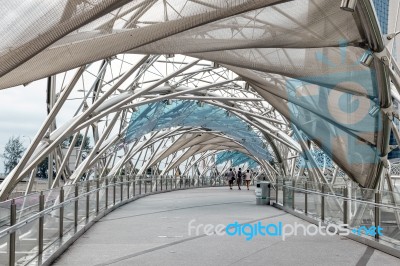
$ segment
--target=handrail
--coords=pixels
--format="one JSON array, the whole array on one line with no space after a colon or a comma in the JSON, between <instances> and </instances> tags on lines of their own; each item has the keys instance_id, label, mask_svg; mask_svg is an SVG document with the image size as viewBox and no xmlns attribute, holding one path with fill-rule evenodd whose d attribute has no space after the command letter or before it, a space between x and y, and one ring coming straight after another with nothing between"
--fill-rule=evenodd
<instances>
[{"instance_id":1,"label":"handrail","mask_svg":"<svg viewBox=\"0 0 400 266\"><path fill-rule=\"evenodd\" d=\"M225 184L225 180L221 178L189 177L180 176L150 176L142 175L138 176L110 176L103 178L87 180L55 189L45 191L50 196L53 192L59 194L53 194L49 199L52 205L44 209L44 193L33 193L25 197L29 198L37 194L39 201L19 211L22 212L27 209L35 213L29 213L16 223L16 210L15 199L10 199L10 225L4 225L8 227L0 231L0 240L4 240L7 236L10 238L7 245L9 258L8 259L8 265L15 265L18 259L22 260L23 264L32 262L34 259L43 264L42 258L46 258L46 263L55 258L52 258L57 250L65 247L48 248L62 242L55 240L61 240L65 237L67 239L79 237L82 231L81 229L73 231L73 235L64 236L66 232L78 227L83 222L87 226L91 226L93 220L98 219L107 214L110 210L137 198L154 193L172 191L181 189L196 188L214 186L220 186ZM25 241L16 237L18 230L29 224L33 224L35 222L39 222L38 232L30 225L25 229L32 235L38 234L39 243L32 244L25 250L16 259L16 241ZM59 230L59 234L53 234L48 241L45 248L43 242L43 229ZM64 214L71 216L69 220L73 217L74 223L64 227ZM50 217L55 219L50 221L50 227L45 229L44 217ZM86 212L86 215L78 215L79 210ZM112 191L112 200L109 199L109 192ZM59 215L51 215L55 211L59 211ZM46 252L46 255L40 258L42 252ZM64 192L67 191L66 195L67 199L64 200ZM38 209L35 211L32 209L35 205ZM67 206L72 207L66 213ZM54 224L54 220L58 220L59 224ZM0 264L6 263L0 259ZM117 189L120 194L116 197ZM95 201L93 196L90 195L95 195ZM30 249L34 250L33 254Z\"/></svg>"},{"instance_id":2,"label":"handrail","mask_svg":"<svg viewBox=\"0 0 400 266\"><path fill-rule=\"evenodd\" d=\"M358 226L368 225L372 225L376 228L385 228L392 225L391 220L386 222L381 215L382 211L389 213L393 213L399 227L400 225L396 215L400 212L400 207L395 204L391 205L382 202L382 191L376 191L371 189L357 188L356 196L358 194L364 197L360 199L348 195L350 190L348 186L337 187L343 192L338 194L337 191L324 191L324 188L330 184L311 182L304 182L299 187L293 179L291 185L281 181L289 181L280 179L275 183L276 201L276 206L296 215L315 223L319 222L330 223L344 222L342 223L356 230ZM377 244L370 244L379 249L384 250L395 256L400 257L400 239L395 238L391 235L391 231L385 231L378 234L376 233L372 236L367 237L364 232L360 232L356 238L352 237L351 238L365 244L365 241L373 241L367 243L379 243ZM331 209L329 205L328 209L325 207L327 198L334 198L342 201L341 208L335 208ZM366 209L371 210L372 208L373 212L368 212L370 218L368 222L363 222L361 217ZM309 195L317 196L312 202L316 204L313 208L309 208ZM314 185L311 190L308 186L310 183ZM390 198L393 196L389 193L385 195ZM283 195L279 198L280 188ZM305 196L301 197L295 197L300 194ZM350 208L355 211L350 213ZM383 242L378 241L383 239Z\"/></svg>"},{"instance_id":3,"label":"handrail","mask_svg":"<svg viewBox=\"0 0 400 266\"><path fill-rule=\"evenodd\" d=\"M287 185L280 185L280 186L289 188L297 191L301 191L305 193L311 194L315 194L323 196L338 198L348 201L352 201L361 203L366 204L370 204L374 206L389 208L399 210L400 212L400 207L392 205L388 205L380 203L373 202L356 199L351 198L342 196L340 195L326 193L322 193L314 190L307 190L300 188L295 187Z\"/></svg>"}]
</instances>

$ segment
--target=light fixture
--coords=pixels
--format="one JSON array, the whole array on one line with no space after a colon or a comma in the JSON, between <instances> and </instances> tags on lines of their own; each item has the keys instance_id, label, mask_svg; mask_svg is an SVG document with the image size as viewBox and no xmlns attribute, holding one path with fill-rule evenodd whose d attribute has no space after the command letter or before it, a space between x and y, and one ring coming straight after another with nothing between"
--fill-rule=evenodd
<instances>
[{"instance_id":1,"label":"light fixture","mask_svg":"<svg viewBox=\"0 0 400 266\"><path fill-rule=\"evenodd\" d=\"M351 12L354 12L356 7L357 1L358 0L342 0L340 7L340 9Z\"/></svg>"},{"instance_id":2,"label":"light fixture","mask_svg":"<svg viewBox=\"0 0 400 266\"><path fill-rule=\"evenodd\" d=\"M48 131L47 130L43 137L43 140L48 141L50 138L50 132Z\"/></svg>"},{"instance_id":3,"label":"light fixture","mask_svg":"<svg viewBox=\"0 0 400 266\"><path fill-rule=\"evenodd\" d=\"M215 68L219 68L220 67L218 63L216 62L212 62L212 67Z\"/></svg>"},{"instance_id":4,"label":"light fixture","mask_svg":"<svg viewBox=\"0 0 400 266\"><path fill-rule=\"evenodd\" d=\"M167 58L173 58L174 56L174 54L166 54L165 57L165 58L169 59Z\"/></svg>"},{"instance_id":5,"label":"light fixture","mask_svg":"<svg viewBox=\"0 0 400 266\"><path fill-rule=\"evenodd\" d=\"M373 60L373 54L370 52L368 51L364 53L360 60L360 63L365 66L367 67L371 67L370 66Z\"/></svg>"},{"instance_id":6,"label":"light fixture","mask_svg":"<svg viewBox=\"0 0 400 266\"><path fill-rule=\"evenodd\" d=\"M368 111L370 112L368 112L371 117L376 117L380 110L380 107L377 105L373 105L373 107Z\"/></svg>"},{"instance_id":7,"label":"light fixture","mask_svg":"<svg viewBox=\"0 0 400 266\"><path fill-rule=\"evenodd\" d=\"M89 107L86 101L84 101L83 106L83 111L86 111Z\"/></svg>"},{"instance_id":8,"label":"light fixture","mask_svg":"<svg viewBox=\"0 0 400 266\"><path fill-rule=\"evenodd\" d=\"M203 107L204 106L204 102L202 101L197 101L197 105L200 107Z\"/></svg>"},{"instance_id":9,"label":"light fixture","mask_svg":"<svg viewBox=\"0 0 400 266\"><path fill-rule=\"evenodd\" d=\"M400 31L398 32L397 32L386 35L387 40L389 40L389 41L396 37L399 33L400 35Z\"/></svg>"}]
</instances>

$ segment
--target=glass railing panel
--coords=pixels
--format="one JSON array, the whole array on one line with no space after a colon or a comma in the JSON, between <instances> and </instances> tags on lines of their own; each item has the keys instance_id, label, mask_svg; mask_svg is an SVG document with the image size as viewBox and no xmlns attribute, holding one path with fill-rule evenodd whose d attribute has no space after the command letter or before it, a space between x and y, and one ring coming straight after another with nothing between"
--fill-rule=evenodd
<instances>
[{"instance_id":1,"label":"glass railing panel","mask_svg":"<svg viewBox=\"0 0 400 266\"><path fill-rule=\"evenodd\" d=\"M356 202L354 201L351 205L350 211L351 215L350 229L351 228L359 228L362 226L370 227L374 225L374 205L369 203Z\"/></svg>"},{"instance_id":2,"label":"glass railing panel","mask_svg":"<svg viewBox=\"0 0 400 266\"><path fill-rule=\"evenodd\" d=\"M78 204L78 224L82 222L86 219L86 196L82 197L79 197ZM86 194L86 189L85 185L81 184L78 184L78 195L83 195L85 192Z\"/></svg>"},{"instance_id":3,"label":"glass railing panel","mask_svg":"<svg viewBox=\"0 0 400 266\"><path fill-rule=\"evenodd\" d=\"M4 230L6 228L10 225L10 216L11 200L6 200L8 201L0 202L0 230Z\"/></svg>"},{"instance_id":4,"label":"glass railing panel","mask_svg":"<svg viewBox=\"0 0 400 266\"><path fill-rule=\"evenodd\" d=\"M64 209L63 232L65 232L70 229L74 227L75 215L75 203L76 202L72 201L71 202L65 205L64 204ZM64 201L67 201L72 199L75 198L75 186L67 186L65 187L64 188Z\"/></svg>"},{"instance_id":5,"label":"glass railing panel","mask_svg":"<svg viewBox=\"0 0 400 266\"><path fill-rule=\"evenodd\" d=\"M308 214L313 217L319 219L321 216L321 196L313 193L309 193L307 198L308 206Z\"/></svg>"},{"instance_id":6,"label":"glass railing panel","mask_svg":"<svg viewBox=\"0 0 400 266\"><path fill-rule=\"evenodd\" d=\"M157 180L155 178L157 177L152 177L149 183L149 191L151 192L155 192L156 190L156 184Z\"/></svg>"},{"instance_id":7,"label":"glass railing panel","mask_svg":"<svg viewBox=\"0 0 400 266\"><path fill-rule=\"evenodd\" d=\"M16 231L15 250L15 261L20 265L24 265L30 260L37 255L38 251L38 242L37 238L39 225L38 220L29 223L23 226Z\"/></svg>"},{"instance_id":8,"label":"glass railing panel","mask_svg":"<svg viewBox=\"0 0 400 266\"><path fill-rule=\"evenodd\" d=\"M280 181L278 181L278 198L277 200L278 204L283 205L283 191L282 182Z\"/></svg>"},{"instance_id":9,"label":"glass railing panel","mask_svg":"<svg viewBox=\"0 0 400 266\"><path fill-rule=\"evenodd\" d=\"M52 189L51 190L43 191L44 199L45 203L44 205L44 209L46 209L50 207L54 206L54 204L59 202L60 192L60 187Z\"/></svg>"},{"instance_id":10,"label":"glass railing panel","mask_svg":"<svg viewBox=\"0 0 400 266\"><path fill-rule=\"evenodd\" d=\"M325 221L338 224L343 222L343 199L336 196L344 196L343 189L339 188L333 188L331 192L328 188L324 189L329 191L325 193L329 196L325 196Z\"/></svg>"},{"instance_id":11,"label":"glass railing panel","mask_svg":"<svg viewBox=\"0 0 400 266\"><path fill-rule=\"evenodd\" d=\"M106 199L105 194L106 190L104 186L102 186L100 187L99 196L99 211L103 211L105 208L106 203L105 202Z\"/></svg>"},{"instance_id":12,"label":"glass railing panel","mask_svg":"<svg viewBox=\"0 0 400 266\"><path fill-rule=\"evenodd\" d=\"M64 212L63 227L63 231L64 233L74 227L75 215L75 202L73 201L69 203L64 205ZM67 200L74 197L73 196L72 192L67 199L66 197L65 200Z\"/></svg>"},{"instance_id":13,"label":"glass railing panel","mask_svg":"<svg viewBox=\"0 0 400 266\"><path fill-rule=\"evenodd\" d=\"M128 183L125 179L124 181L123 188L123 200L127 200L128 198Z\"/></svg>"},{"instance_id":14,"label":"glass railing panel","mask_svg":"<svg viewBox=\"0 0 400 266\"><path fill-rule=\"evenodd\" d=\"M58 209L49 213L44 216L44 226L43 235L44 245L44 249L50 245L59 238L59 211Z\"/></svg>"},{"instance_id":15,"label":"glass railing panel","mask_svg":"<svg viewBox=\"0 0 400 266\"><path fill-rule=\"evenodd\" d=\"M294 202L294 209L298 211L303 212L305 211L305 195L303 191L301 190L304 190L304 183L300 182L297 182L295 185Z\"/></svg>"},{"instance_id":16,"label":"glass railing panel","mask_svg":"<svg viewBox=\"0 0 400 266\"><path fill-rule=\"evenodd\" d=\"M397 241L400 241L400 227L399 229L400 221L400 211L396 209L388 207L380 207L380 225L382 228L382 232L384 236L391 238ZM381 200L382 204L389 206L395 207L394 201L396 196L391 192L387 191L385 192L381 192Z\"/></svg>"},{"instance_id":17,"label":"glass railing panel","mask_svg":"<svg viewBox=\"0 0 400 266\"><path fill-rule=\"evenodd\" d=\"M113 206L113 183L109 183L108 185L108 189L107 193L108 195L107 204L108 208L112 206ZM106 193L106 192L107 191L103 192Z\"/></svg>"},{"instance_id":18,"label":"glass railing panel","mask_svg":"<svg viewBox=\"0 0 400 266\"><path fill-rule=\"evenodd\" d=\"M90 182L89 180L89 191L91 192L89 195L89 215L90 217L94 217L96 214L96 202L97 202L96 198L96 194L95 190L97 189L96 181L95 180L91 180Z\"/></svg>"},{"instance_id":19,"label":"glass railing panel","mask_svg":"<svg viewBox=\"0 0 400 266\"><path fill-rule=\"evenodd\" d=\"M9 265L9 248L8 243L9 239L9 235L7 235L1 238L0 239L0 265Z\"/></svg>"},{"instance_id":20,"label":"glass railing panel","mask_svg":"<svg viewBox=\"0 0 400 266\"><path fill-rule=\"evenodd\" d=\"M293 195L294 191L292 188L292 182L290 181L284 181L283 184L282 195L283 193L283 205L288 208L293 208Z\"/></svg>"},{"instance_id":21,"label":"glass railing panel","mask_svg":"<svg viewBox=\"0 0 400 266\"><path fill-rule=\"evenodd\" d=\"M17 222L25 219L31 216L38 211L39 207L39 197L40 193L33 193L26 196L17 198L15 200L17 215Z\"/></svg>"}]
</instances>

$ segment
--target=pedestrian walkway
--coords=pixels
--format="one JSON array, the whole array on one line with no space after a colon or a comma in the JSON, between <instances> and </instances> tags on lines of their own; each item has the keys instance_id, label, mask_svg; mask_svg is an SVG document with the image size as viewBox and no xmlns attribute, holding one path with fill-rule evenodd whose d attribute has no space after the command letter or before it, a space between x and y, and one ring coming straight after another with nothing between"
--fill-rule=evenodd
<instances>
[{"instance_id":1,"label":"pedestrian walkway","mask_svg":"<svg viewBox=\"0 0 400 266\"><path fill-rule=\"evenodd\" d=\"M207 236L201 231L199 236L193 231L189 236L188 223L194 219L193 225L206 224L227 224L235 222L244 223L290 223L298 222L308 226L306 222L271 206L259 206L255 204L254 190L230 190L225 187L199 189L178 191L154 195L139 199L116 210L99 221L82 236L56 261L54 265L220 265L383 265L400 265L400 260L377 250L340 236L290 236L284 241L277 237L258 236L249 241L242 236Z\"/></svg>"}]
</instances>

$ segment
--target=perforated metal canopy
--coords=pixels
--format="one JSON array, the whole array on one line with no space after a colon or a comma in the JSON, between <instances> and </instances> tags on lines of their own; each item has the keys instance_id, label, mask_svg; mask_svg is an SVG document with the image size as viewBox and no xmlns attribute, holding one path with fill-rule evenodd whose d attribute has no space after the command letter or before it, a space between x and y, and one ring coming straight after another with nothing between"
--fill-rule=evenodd
<instances>
[{"instance_id":1,"label":"perforated metal canopy","mask_svg":"<svg viewBox=\"0 0 400 266\"><path fill-rule=\"evenodd\" d=\"M131 163L132 158L143 162L130 168L144 169L153 163L161 163L163 156L155 151L154 143L176 143L170 136L178 132L182 136L191 131L208 129L231 138L237 149L244 148L252 156L258 158L271 176L293 174L300 156L305 158L310 168L319 166L310 150L319 150L332 160L348 177L365 187L375 188L384 169L388 167L387 158L392 121L392 95L389 79L400 84L396 79L398 69L385 45L372 2L368 0L358 0L353 12L342 10L340 0L298 0L290 1L268 0L127 0L49 1L39 2L22 1L3 1L0 13L0 88L4 89L51 76L64 82L49 82L52 111L19 164L0 186L2 196L6 195L47 156L54 153L61 175L74 182L87 172L98 172L96 166L105 169L113 162L112 173ZM64 139L79 132L92 134L95 143L86 159L79 161L74 172L68 170L63 156L57 150ZM78 90L85 75L89 75L82 101L70 120L54 128L53 123L64 104ZM326 176L318 170L310 170L310 176L326 183ZM144 158L137 154L144 148L151 147L153 156ZM125 152L115 164L110 158L122 148ZM182 161L178 159L171 165L166 164L165 171L171 171ZM142 136L152 132L150 145ZM192 148L183 159L199 153ZM169 106L163 101L174 99ZM170 133L163 132L167 127Z\"/></svg>"}]
</instances>

